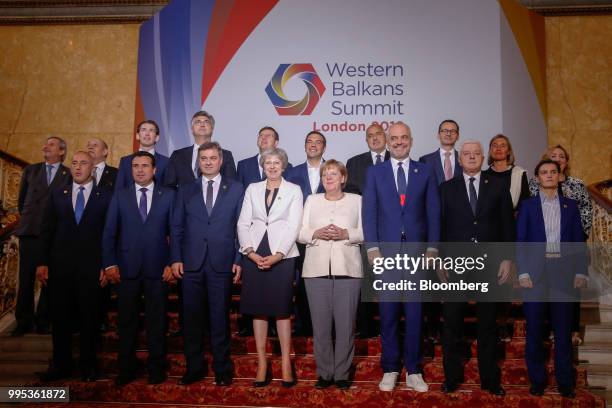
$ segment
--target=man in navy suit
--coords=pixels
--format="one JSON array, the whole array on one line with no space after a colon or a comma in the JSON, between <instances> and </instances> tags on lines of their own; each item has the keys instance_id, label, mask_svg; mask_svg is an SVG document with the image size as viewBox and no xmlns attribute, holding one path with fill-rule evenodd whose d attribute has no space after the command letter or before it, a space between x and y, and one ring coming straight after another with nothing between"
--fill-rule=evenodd
<instances>
[{"instance_id":1,"label":"man in navy suit","mask_svg":"<svg viewBox=\"0 0 612 408\"><path fill-rule=\"evenodd\" d=\"M324 135L317 131L311 131L306 135L305 142L305 151L307 160L303 163L287 170L285 179L295 184L299 185L302 191L304 204L309 195L324 192L320 176L320 166L324 161L323 157L326 147L326 139ZM301 273L305 255L305 244L297 244L300 255L296 263L296 267L297 271L296 276L297 289L296 298L296 318L293 336L312 336L312 327L308 302L304 283L301 277Z\"/></svg>"},{"instance_id":2,"label":"man in navy suit","mask_svg":"<svg viewBox=\"0 0 612 408\"><path fill-rule=\"evenodd\" d=\"M455 145L459 138L459 126L457 122L451 119L445 119L439 124L438 131L438 138L440 142L440 148L433 152L420 157L419 161L428 164L435 171L436 180L438 185L453 178L461 177L462 173L458 153L455 149ZM439 340L440 330L440 326L441 306L440 302L428 302L423 305L424 313L424 317L426 317L425 328L425 332L428 339L435 341Z\"/></svg>"},{"instance_id":3,"label":"man in navy suit","mask_svg":"<svg viewBox=\"0 0 612 408\"><path fill-rule=\"evenodd\" d=\"M102 268L102 236L107 209L113 193L107 189L96 187L92 179L93 159L87 152L79 151L74 154L71 164L72 183L63 188L52 191L47 204L40 235L40 257L36 273L43 286L48 284L52 325L53 356L52 364L47 372L40 377L44 381L52 381L70 377L72 370L71 342L73 322L70 318L74 305L79 314L80 364L81 379L85 381L95 381L98 376L96 349L99 309L100 288L107 283Z\"/></svg>"},{"instance_id":4,"label":"man in navy suit","mask_svg":"<svg viewBox=\"0 0 612 408\"><path fill-rule=\"evenodd\" d=\"M170 264L170 251L168 240L175 192L154 182L155 166L155 157L148 152L140 151L133 154L132 165L134 185L116 190L108 211L103 238L103 264L106 278L110 283L117 284L118 302L118 325L120 345L119 356L119 375L115 381L120 387L129 383L135 378L136 365L135 360L141 294L144 293L147 343L149 352L147 364L149 384L159 384L166 379L165 333L164 326L165 319L166 283L172 279Z\"/></svg>"},{"instance_id":5,"label":"man in navy suit","mask_svg":"<svg viewBox=\"0 0 612 408\"><path fill-rule=\"evenodd\" d=\"M390 160L369 168L363 193L363 228L369 262L373 264L378 257L394 257L399 253L415 256L409 247L416 247L428 257L437 256L437 246L440 236L440 205L438 189L433 172L429 166L409 159L412 140L410 128L402 122L397 122L388 128L387 143L391 156ZM382 349L381 364L384 374L379 386L382 391L391 391L395 386L402 364L402 357L400 351L398 327L402 310L405 317L405 327L403 351L403 363L407 371L406 386L418 392L424 392L429 390L419 370L420 356L421 316L421 304L417 297L407 302L398 302L383 293L379 305ZM387 271L383 278L392 279L397 275L394 271Z\"/></svg>"},{"instance_id":6,"label":"man in navy suit","mask_svg":"<svg viewBox=\"0 0 612 408\"><path fill-rule=\"evenodd\" d=\"M419 161L428 164L435 171L436 180L438 185L455 177L461 177L462 172L458 157L458 153L454 147L459 138L459 126L457 122L451 119L446 119L441 122L438 129L438 137L440 141L440 148L433 152L420 157Z\"/></svg>"},{"instance_id":7,"label":"man in navy suit","mask_svg":"<svg viewBox=\"0 0 612 408\"><path fill-rule=\"evenodd\" d=\"M214 117L209 113L205 111L198 111L193 115L191 123L192 132L194 139L194 144L174 151L171 155L164 177L164 185L171 188L176 188L184 184L189 184L194 180L199 178L201 174L198 163L198 150L201 145L211 141L215 123ZM222 176L228 179L236 179L236 169L232 153L230 151L223 149L222 166L220 172Z\"/></svg>"},{"instance_id":8,"label":"man in navy suit","mask_svg":"<svg viewBox=\"0 0 612 408\"><path fill-rule=\"evenodd\" d=\"M549 308L554 338L555 375L559 394L570 399L575 397L572 358L571 329L573 309L572 302L579 301L578 289L586 287L587 281L587 262L582 242L584 238L579 211L576 202L558 194L559 174L559 163L546 159L539 162L535 169L535 173L539 186L539 194L520 203L517 222L517 237L518 247L517 254L519 283L523 290L524 301L523 306L527 324L526 363L531 384L530 393L537 396L543 395L547 379L545 355L542 342L544 335L544 322Z\"/></svg>"},{"instance_id":9,"label":"man in navy suit","mask_svg":"<svg viewBox=\"0 0 612 408\"><path fill-rule=\"evenodd\" d=\"M145 151L153 155L155 159L155 178L160 185L163 181L165 170L169 161L168 157L161 154L155 151L155 144L159 141L160 133L158 124L152 120L144 120L137 126L135 139L139 142L139 151ZM129 186L133 186L134 182L132 171L132 160L134 155L130 154L121 158L119 166L119 170L116 182L116 189L124 188Z\"/></svg>"},{"instance_id":10,"label":"man in navy suit","mask_svg":"<svg viewBox=\"0 0 612 408\"><path fill-rule=\"evenodd\" d=\"M71 181L69 169L62 164L66 154L67 146L64 140L56 136L51 136L46 139L42 149L45 161L24 167L19 190L18 207L20 217L15 233L19 238L19 283L15 315L18 324L11 336L19 337L30 331L36 322L36 331L41 334L48 333L49 327L49 309L47 291L46 287L42 288L35 314L35 305L34 296L36 275L38 243L44 212L50 192L54 189L62 188Z\"/></svg>"},{"instance_id":11,"label":"man in navy suit","mask_svg":"<svg viewBox=\"0 0 612 408\"><path fill-rule=\"evenodd\" d=\"M171 249L172 271L175 277L183 280L184 340L184 351L186 359L186 372L178 383L184 385L199 381L205 374L202 340L204 329L204 318L210 318L210 340L216 384L221 387L232 383L232 365L230 359L230 339L229 306L232 281L239 282L241 256L238 251L236 229L242 203L244 189L240 183L220 174L223 160L223 151L217 142L206 142L197 150L201 177L181 187L177 194L171 228ZM208 309L208 317L203 313Z\"/></svg>"},{"instance_id":12,"label":"man in navy suit","mask_svg":"<svg viewBox=\"0 0 612 408\"><path fill-rule=\"evenodd\" d=\"M108 146L105 141L99 138L92 138L87 141L87 151L92 157L94 161L93 177L94 181L98 187L114 190L118 171L118 169L107 164L106 161L108 154Z\"/></svg>"},{"instance_id":13,"label":"man in navy suit","mask_svg":"<svg viewBox=\"0 0 612 408\"><path fill-rule=\"evenodd\" d=\"M374 123L366 129L366 142L370 151L349 158L346 164L348 175L347 183L345 187L344 191L361 195L364 188L367 170L370 166L382 163L390 158L390 154L386 147L386 140L384 130L379 123ZM356 331L355 336L359 338L366 338L375 337L378 333L375 327L374 317L376 305L371 302L359 302L357 314ZM365 247L361 245L361 250L363 261L364 273L364 277L368 282L372 275L371 267L368 265Z\"/></svg>"}]
</instances>

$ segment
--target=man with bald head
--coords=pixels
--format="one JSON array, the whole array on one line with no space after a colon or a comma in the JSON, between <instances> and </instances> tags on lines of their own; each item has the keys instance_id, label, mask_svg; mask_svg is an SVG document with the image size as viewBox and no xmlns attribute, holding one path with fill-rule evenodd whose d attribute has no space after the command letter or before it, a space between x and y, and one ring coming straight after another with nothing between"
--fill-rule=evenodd
<instances>
[{"instance_id":1,"label":"man with bald head","mask_svg":"<svg viewBox=\"0 0 612 408\"><path fill-rule=\"evenodd\" d=\"M459 154L459 159L462 169L462 175L445 182L440 186L442 219L441 241L452 243L470 242L470 248L476 248L475 243L514 242L513 208L509 190L496 178L481 172L484 156L480 141L468 140L462 144ZM463 333L464 319L467 303L461 299L451 300L447 299L443 304L442 310L444 319L443 336L443 360L445 379L441 390L446 393L455 392L464 380L464 352ZM495 303L488 299L476 297L478 361L481 388L497 396L502 396L506 393L500 384L500 372L496 359L496 312ZM509 259L504 259L504 254L492 254L486 259L484 271L470 274L451 271L439 271L441 281L457 281L464 279L479 282L487 282L490 296L496 285L505 283L509 277L511 263ZM443 256L451 255L466 256L465 247L458 249L458 244L451 245Z\"/></svg>"},{"instance_id":2,"label":"man with bald head","mask_svg":"<svg viewBox=\"0 0 612 408\"><path fill-rule=\"evenodd\" d=\"M41 381L53 381L70 377L72 373L72 349L71 345L73 322L70 316L76 310L78 314L79 347L80 353L79 369L82 381L95 381L98 377L98 369L96 356L96 344L99 313L100 288L107 284L102 269L102 236L106 214L113 192L95 185L92 178L93 159L88 152L78 151L72 157L70 169L73 182L62 188L53 190L50 194L43 219L39 242L40 248L36 271L37 279L49 289L50 308L52 325L53 359L50 368L41 377Z\"/></svg>"},{"instance_id":3,"label":"man with bald head","mask_svg":"<svg viewBox=\"0 0 612 408\"><path fill-rule=\"evenodd\" d=\"M409 156L413 141L410 128L402 122L395 122L388 130L386 140L391 159L368 168L363 195L363 228L369 263L379 262L381 258L394 258L399 255L418 256L422 253L427 257L436 256L440 230L440 207L438 187L432 169L425 164L411 160ZM407 301L399 301L399 295L387 292L378 292L382 347L381 364L384 374L379 386L382 391L392 391L403 365L406 369L406 386L418 392L426 392L428 388L420 371L421 304L417 293ZM400 270L392 269L378 275L383 282L397 282L398 276L403 276ZM401 313L405 316L403 356L400 352L399 322ZM414 271L413 277L418 279L423 271Z\"/></svg>"},{"instance_id":4,"label":"man with bald head","mask_svg":"<svg viewBox=\"0 0 612 408\"><path fill-rule=\"evenodd\" d=\"M98 187L105 188L113 190L115 187L115 183L118 173L118 169L107 164L106 165L106 160L109 150L106 142L99 138L90 138L87 143L87 150L93 159L94 167L92 176L94 181Z\"/></svg>"}]
</instances>

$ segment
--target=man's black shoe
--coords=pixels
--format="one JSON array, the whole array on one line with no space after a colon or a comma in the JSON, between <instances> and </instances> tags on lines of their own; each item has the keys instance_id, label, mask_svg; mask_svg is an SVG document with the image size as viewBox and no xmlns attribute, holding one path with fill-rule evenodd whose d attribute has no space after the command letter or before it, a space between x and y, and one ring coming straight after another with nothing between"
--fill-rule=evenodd
<instances>
[{"instance_id":1,"label":"man's black shoe","mask_svg":"<svg viewBox=\"0 0 612 408\"><path fill-rule=\"evenodd\" d=\"M86 370L81 373L81 380L84 382L96 382L99 377L97 370Z\"/></svg>"},{"instance_id":2,"label":"man's black shoe","mask_svg":"<svg viewBox=\"0 0 612 408\"><path fill-rule=\"evenodd\" d=\"M529 391L531 395L538 396L542 396L544 395L545 387L544 385L536 384L532 384L530 387Z\"/></svg>"},{"instance_id":3,"label":"man's black shoe","mask_svg":"<svg viewBox=\"0 0 612 408\"><path fill-rule=\"evenodd\" d=\"M18 324L16 328L11 332L11 336L14 337L20 337L26 334L31 331L32 328L31 325L22 325Z\"/></svg>"},{"instance_id":4,"label":"man's black shoe","mask_svg":"<svg viewBox=\"0 0 612 408\"><path fill-rule=\"evenodd\" d=\"M566 387L558 386L558 391L561 396L566 397L564 398L574 399L576 395L574 390L573 387Z\"/></svg>"},{"instance_id":5,"label":"man's black shoe","mask_svg":"<svg viewBox=\"0 0 612 408\"><path fill-rule=\"evenodd\" d=\"M148 379L148 383L151 384L160 384L166 381L167 377L166 373L162 372L157 372L159 373L153 373L149 374Z\"/></svg>"},{"instance_id":6,"label":"man's black shoe","mask_svg":"<svg viewBox=\"0 0 612 408\"><path fill-rule=\"evenodd\" d=\"M39 373L39 377L40 381L45 382L50 382L70 378L71 376L71 371L58 370L53 368L49 368L46 372Z\"/></svg>"},{"instance_id":7,"label":"man's black shoe","mask_svg":"<svg viewBox=\"0 0 612 408\"><path fill-rule=\"evenodd\" d=\"M335 381L335 384L338 389L343 390L347 390L350 388L351 384L352 383L348 380L337 380L339 381Z\"/></svg>"},{"instance_id":8,"label":"man's black shoe","mask_svg":"<svg viewBox=\"0 0 612 408\"><path fill-rule=\"evenodd\" d=\"M329 387L334 384L334 380L332 379L323 379L325 378L319 376L317 381L314 386L318 389L324 389Z\"/></svg>"},{"instance_id":9,"label":"man's black shoe","mask_svg":"<svg viewBox=\"0 0 612 408\"><path fill-rule=\"evenodd\" d=\"M441 387L442 392L445 393L452 393L456 391L459 387L458 384L451 383L444 381Z\"/></svg>"},{"instance_id":10,"label":"man's black shoe","mask_svg":"<svg viewBox=\"0 0 612 408\"><path fill-rule=\"evenodd\" d=\"M217 386L228 386L232 384L232 377L231 373L222 373L218 374L215 374L215 382Z\"/></svg>"},{"instance_id":11,"label":"man's black shoe","mask_svg":"<svg viewBox=\"0 0 612 408\"><path fill-rule=\"evenodd\" d=\"M201 372L198 372L194 373L187 373L181 377L181 378L178 382L179 385L188 385L196 382L201 380L203 377L203 373Z\"/></svg>"},{"instance_id":12,"label":"man's black shoe","mask_svg":"<svg viewBox=\"0 0 612 408\"><path fill-rule=\"evenodd\" d=\"M132 374L122 373L116 377L114 382L116 386L121 387L126 385L134 381L136 377Z\"/></svg>"},{"instance_id":13,"label":"man's black shoe","mask_svg":"<svg viewBox=\"0 0 612 408\"><path fill-rule=\"evenodd\" d=\"M51 333L50 328L48 324L38 324L37 323L35 332L40 335L44 335L49 334Z\"/></svg>"},{"instance_id":14,"label":"man's black shoe","mask_svg":"<svg viewBox=\"0 0 612 408\"><path fill-rule=\"evenodd\" d=\"M503 387L500 386L502 385L496 385L494 386L486 387L482 387L482 389L496 396L504 396L507 394L506 393Z\"/></svg>"}]
</instances>

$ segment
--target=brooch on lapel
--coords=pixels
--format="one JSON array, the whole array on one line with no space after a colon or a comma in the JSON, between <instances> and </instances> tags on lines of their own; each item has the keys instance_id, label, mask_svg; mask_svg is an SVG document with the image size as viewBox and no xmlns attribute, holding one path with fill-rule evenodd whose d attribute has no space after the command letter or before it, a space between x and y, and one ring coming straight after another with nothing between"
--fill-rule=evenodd
<instances>
[{"instance_id":1,"label":"brooch on lapel","mask_svg":"<svg viewBox=\"0 0 612 408\"><path fill-rule=\"evenodd\" d=\"M64 194L68 194L68 190L64 190L64 192L63 190Z\"/></svg>"}]
</instances>

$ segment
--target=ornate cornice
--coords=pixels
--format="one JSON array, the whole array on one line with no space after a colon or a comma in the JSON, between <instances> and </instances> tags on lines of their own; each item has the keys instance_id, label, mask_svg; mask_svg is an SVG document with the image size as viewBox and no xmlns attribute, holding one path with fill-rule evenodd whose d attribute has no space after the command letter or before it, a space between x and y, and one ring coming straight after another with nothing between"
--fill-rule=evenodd
<instances>
[{"instance_id":1,"label":"ornate cornice","mask_svg":"<svg viewBox=\"0 0 612 408\"><path fill-rule=\"evenodd\" d=\"M139 23L145 21L171 1L169 0L125 0L67 1L63 0L51 1L27 0L0 0L0 24L9 25L54 24L105 24L128 23Z\"/></svg>"}]
</instances>

